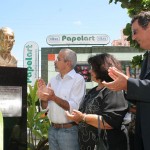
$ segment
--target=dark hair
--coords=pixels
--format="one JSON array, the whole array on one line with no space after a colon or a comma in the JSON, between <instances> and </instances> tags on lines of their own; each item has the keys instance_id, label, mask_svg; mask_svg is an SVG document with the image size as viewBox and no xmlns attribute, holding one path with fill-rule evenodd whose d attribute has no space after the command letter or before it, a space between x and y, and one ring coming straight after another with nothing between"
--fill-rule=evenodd
<instances>
[{"instance_id":1,"label":"dark hair","mask_svg":"<svg viewBox=\"0 0 150 150\"><path fill-rule=\"evenodd\" d=\"M106 80L104 81L108 82L112 81L112 77L111 79L110 76L108 74L108 68L111 67L115 67L119 70L122 71L121 67L121 63L115 58L111 55L107 53L102 53L104 54L99 54L91 57L89 58L88 59L88 63L91 65L92 69L96 74L96 79L100 79L102 81Z\"/></svg>"},{"instance_id":2,"label":"dark hair","mask_svg":"<svg viewBox=\"0 0 150 150\"><path fill-rule=\"evenodd\" d=\"M149 23L150 23L150 11L142 11L142 12L137 15L136 15L132 18L131 23L132 24L137 20L139 25L144 29L146 29L147 28Z\"/></svg>"}]
</instances>

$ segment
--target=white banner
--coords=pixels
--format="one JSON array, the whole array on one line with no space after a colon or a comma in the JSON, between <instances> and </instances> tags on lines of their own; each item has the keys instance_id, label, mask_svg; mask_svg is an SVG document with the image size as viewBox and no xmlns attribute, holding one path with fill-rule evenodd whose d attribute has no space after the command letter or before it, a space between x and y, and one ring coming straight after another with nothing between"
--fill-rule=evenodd
<instances>
[{"instance_id":1,"label":"white banner","mask_svg":"<svg viewBox=\"0 0 150 150\"><path fill-rule=\"evenodd\" d=\"M47 42L47 44L52 45L105 45L109 43L110 41L110 39L108 35L104 34L64 34L64 35L59 34L57 35L49 35L46 40Z\"/></svg>"},{"instance_id":2,"label":"white banner","mask_svg":"<svg viewBox=\"0 0 150 150\"><path fill-rule=\"evenodd\" d=\"M27 68L27 83L33 86L36 80L37 78L38 80L39 64L39 47L37 43L32 41L30 41L26 43L24 47L24 56L23 60L24 68Z\"/></svg>"}]
</instances>

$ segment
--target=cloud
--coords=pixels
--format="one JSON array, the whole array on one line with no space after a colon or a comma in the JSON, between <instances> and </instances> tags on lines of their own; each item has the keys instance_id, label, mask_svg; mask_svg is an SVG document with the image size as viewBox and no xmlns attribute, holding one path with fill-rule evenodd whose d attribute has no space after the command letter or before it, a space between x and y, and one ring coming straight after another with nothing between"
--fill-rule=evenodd
<instances>
[{"instance_id":1,"label":"cloud","mask_svg":"<svg viewBox=\"0 0 150 150\"><path fill-rule=\"evenodd\" d=\"M73 24L79 26L83 25L82 24L81 21L74 21Z\"/></svg>"}]
</instances>

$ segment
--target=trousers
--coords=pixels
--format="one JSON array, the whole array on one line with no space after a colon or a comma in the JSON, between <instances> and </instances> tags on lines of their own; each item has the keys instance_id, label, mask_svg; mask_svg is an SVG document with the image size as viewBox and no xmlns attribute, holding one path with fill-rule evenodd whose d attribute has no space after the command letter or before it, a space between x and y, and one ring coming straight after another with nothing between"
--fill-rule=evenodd
<instances>
[{"instance_id":1,"label":"trousers","mask_svg":"<svg viewBox=\"0 0 150 150\"><path fill-rule=\"evenodd\" d=\"M49 128L48 135L49 146L49 150L79 150L78 135L78 127L79 126L75 125L69 128L56 128L52 126Z\"/></svg>"}]
</instances>

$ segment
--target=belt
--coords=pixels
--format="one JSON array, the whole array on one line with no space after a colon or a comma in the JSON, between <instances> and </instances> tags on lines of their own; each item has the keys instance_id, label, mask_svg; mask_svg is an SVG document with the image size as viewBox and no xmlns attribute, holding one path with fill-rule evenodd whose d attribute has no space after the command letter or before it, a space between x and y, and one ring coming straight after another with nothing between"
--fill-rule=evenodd
<instances>
[{"instance_id":1,"label":"belt","mask_svg":"<svg viewBox=\"0 0 150 150\"><path fill-rule=\"evenodd\" d=\"M55 128L70 128L75 125L78 125L74 122L66 123L62 124L58 124L51 122L51 126Z\"/></svg>"}]
</instances>

